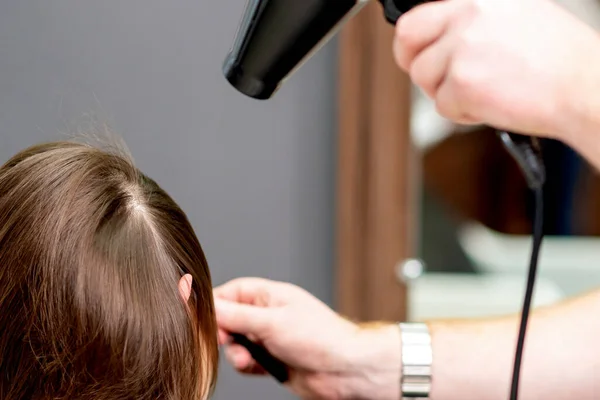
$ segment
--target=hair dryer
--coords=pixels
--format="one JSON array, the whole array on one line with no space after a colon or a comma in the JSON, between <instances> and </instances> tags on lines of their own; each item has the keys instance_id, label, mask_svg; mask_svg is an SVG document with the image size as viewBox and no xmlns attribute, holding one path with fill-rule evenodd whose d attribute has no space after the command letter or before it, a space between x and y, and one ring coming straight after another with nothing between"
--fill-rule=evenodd
<instances>
[{"instance_id":1,"label":"hair dryer","mask_svg":"<svg viewBox=\"0 0 600 400\"><path fill-rule=\"evenodd\" d=\"M239 92L256 99L269 99L294 72L329 40L344 24L367 4L369 0L249 0L232 47L222 68L226 78ZM537 140L526 136L505 132L499 132L500 139L522 170L529 186L536 194L536 212L534 232L534 243L519 334L510 399L517 399L520 364L525 333L531 300L542 231L541 223L542 189L545 179L545 171ZM281 382L288 380L286 366L243 336L234 334L232 338L249 350L257 362ZM383 15L389 23L395 24L402 14L427 0L378 0L383 8Z\"/></svg>"},{"instance_id":2,"label":"hair dryer","mask_svg":"<svg viewBox=\"0 0 600 400\"><path fill-rule=\"evenodd\" d=\"M291 76L297 69L317 51L354 15L370 0L249 0L247 5L232 48L223 66L224 74L228 81L240 92L255 99L270 99L285 80ZM414 0L378 0L382 3L385 18L391 23L395 23L401 14L424 1Z\"/></svg>"}]
</instances>

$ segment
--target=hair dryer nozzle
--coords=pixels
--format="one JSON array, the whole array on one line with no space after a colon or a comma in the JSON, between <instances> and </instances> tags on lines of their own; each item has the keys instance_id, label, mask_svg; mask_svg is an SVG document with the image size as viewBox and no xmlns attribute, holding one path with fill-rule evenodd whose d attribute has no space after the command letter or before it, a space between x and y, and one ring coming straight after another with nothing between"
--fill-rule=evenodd
<instances>
[{"instance_id":1,"label":"hair dryer nozzle","mask_svg":"<svg viewBox=\"0 0 600 400\"><path fill-rule=\"evenodd\" d=\"M271 98L278 88L278 83L276 82L263 80L259 75L255 75L248 73L244 73L244 69L240 64L236 62L236 58L234 54L230 53L227 57L223 66L223 73L230 84L240 92L248 96L256 99L263 100Z\"/></svg>"},{"instance_id":2,"label":"hair dryer nozzle","mask_svg":"<svg viewBox=\"0 0 600 400\"><path fill-rule=\"evenodd\" d=\"M240 92L255 99L267 99L273 96L281 84L305 61L326 42L348 18L369 0L249 0L231 50L224 63L223 72L228 81Z\"/></svg>"}]
</instances>

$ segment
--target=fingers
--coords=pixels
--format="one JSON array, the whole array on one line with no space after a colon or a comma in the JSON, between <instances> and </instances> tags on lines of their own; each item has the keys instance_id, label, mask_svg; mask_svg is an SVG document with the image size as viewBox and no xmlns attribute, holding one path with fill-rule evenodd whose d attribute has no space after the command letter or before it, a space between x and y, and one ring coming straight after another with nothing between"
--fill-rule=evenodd
<instances>
[{"instance_id":1,"label":"fingers","mask_svg":"<svg viewBox=\"0 0 600 400\"><path fill-rule=\"evenodd\" d=\"M243 373L257 375L263 375L267 372L252 358L250 354L243 346L236 344L230 344L225 350L225 355L230 364L237 370Z\"/></svg>"},{"instance_id":2,"label":"fingers","mask_svg":"<svg viewBox=\"0 0 600 400\"><path fill-rule=\"evenodd\" d=\"M435 98L439 88L446 76L451 60L456 41L456 35L449 33L417 55L411 65L409 70L409 74L413 82L418 86L431 98Z\"/></svg>"},{"instance_id":3,"label":"fingers","mask_svg":"<svg viewBox=\"0 0 600 400\"><path fill-rule=\"evenodd\" d=\"M283 283L260 278L237 278L219 286L213 290L213 294L217 298L235 302L265 306L272 306L282 301L285 296L285 291L280 290Z\"/></svg>"},{"instance_id":4,"label":"fingers","mask_svg":"<svg viewBox=\"0 0 600 400\"><path fill-rule=\"evenodd\" d=\"M396 33L394 43L394 54L397 64L403 69L408 72L416 56L432 44L442 37L450 25L456 12L460 9L462 1L456 0L445 0L426 3L416 7L403 15L399 20L396 26Z\"/></svg>"},{"instance_id":5,"label":"fingers","mask_svg":"<svg viewBox=\"0 0 600 400\"><path fill-rule=\"evenodd\" d=\"M230 343L231 339L228 333L224 330L220 328L218 328L218 342L219 346L222 346L226 344Z\"/></svg>"},{"instance_id":6,"label":"fingers","mask_svg":"<svg viewBox=\"0 0 600 400\"><path fill-rule=\"evenodd\" d=\"M447 78L441 84L436 94L436 106L438 113L442 116L459 124L468 125L473 125L479 123L464 112L465 108L459 100L456 88L452 80Z\"/></svg>"},{"instance_id":7,"label":"fingers","mask_svg":"<svg viewBox=\"0 0 600 400\"><path fill-rule=\"evenodd\" d=\"M275 315L272 309L237 303L219 298L215 298L215 304L218 328L222 331L239 333L247 335L252 334L259 338L264 338L276 323L274 319Z\"/></svg>"}]
</instances>

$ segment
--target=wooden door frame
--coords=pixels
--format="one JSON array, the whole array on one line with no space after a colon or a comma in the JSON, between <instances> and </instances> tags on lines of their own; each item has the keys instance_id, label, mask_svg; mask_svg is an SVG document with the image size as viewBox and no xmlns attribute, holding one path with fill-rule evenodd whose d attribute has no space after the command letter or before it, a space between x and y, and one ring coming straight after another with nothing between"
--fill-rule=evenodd
<instances>
[{"instance_id":1,"label":"wooden door frame","mask_svg":"<svg viewBox=\"0 0 600 400\"><path fill-rule=\"evenodd\" d=\"M416 255L418 200L417 163L416 153L410 138L410 120L411 86L408 77L398 69L393 60L392 43L394 28L385 21L379 3L372 2L347 24L340 35L338 110L338 152L336 200L336 249L335 292L336 308L340 313L356 320L404 320L406 316L406 288L396 277L396 266L405 259Z\"/></svg>"}]
</instances>

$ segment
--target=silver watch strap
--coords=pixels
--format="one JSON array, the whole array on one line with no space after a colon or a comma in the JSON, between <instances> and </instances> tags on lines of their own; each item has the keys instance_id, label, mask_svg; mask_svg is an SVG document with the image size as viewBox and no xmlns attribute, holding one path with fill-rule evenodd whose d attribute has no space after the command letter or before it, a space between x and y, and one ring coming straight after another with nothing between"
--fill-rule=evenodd
<instances>
[{"instance_id":1,"label":"silver watch strap","mask_svg":"<svg viewBox=\"0 0 600 400\"><path fill-rule=\"evenodd\" d=\"M428 399L430 394L432 377L431 371L433 358L430 332L426 324L420 323L400 323L401 337L402 376L401 379L401 390L402 400Z\"/></svg>"}]
</instances>

